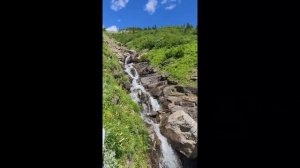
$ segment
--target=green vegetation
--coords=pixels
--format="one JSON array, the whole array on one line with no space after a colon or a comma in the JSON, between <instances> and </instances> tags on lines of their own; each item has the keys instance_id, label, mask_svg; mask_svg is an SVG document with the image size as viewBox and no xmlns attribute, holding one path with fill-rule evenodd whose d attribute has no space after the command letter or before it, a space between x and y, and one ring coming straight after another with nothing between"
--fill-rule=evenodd
<instances>
[{"instance_id":1,"label":"green vegetation","mask_svg":"<svg viewBox=\"0 0 300 168\"><path fill-rule=\"evenodd\" d=\"M139 168L143 168L148 167L148 134L147 129L140 115L140 106L133 101L126 90L121 87L121 82L128 81L129 79L124 73L121 66L118 61L118 58L113 54L105 43L103 43L103 114L103 125L106 131L105 146L106 152L105 150L104 160L114 167L125 167L127 160L132 160L134 167Z\"/></svg>"},{"instance_id":2,"label":"green vegetation","mask_svg":"<svg viewBox=\"0 0 300 168\"><path fill-rule=\"evenodd\" d=\"M189 86L197 86L197 81L190 80L191 76L197 69L197 61L198 57L197 52L197 29L188 23L187 25L179 26L157 28L155 26L151 28L131 28L124 32L109 34L109 35L129 48L139 51L146 49L149 51L144 55L142 59L149 60L151 65L152 66L160 70L160 72L168 72L170 75L170 79L178 82L179 84Z\"/></svg>"}]
</instances>

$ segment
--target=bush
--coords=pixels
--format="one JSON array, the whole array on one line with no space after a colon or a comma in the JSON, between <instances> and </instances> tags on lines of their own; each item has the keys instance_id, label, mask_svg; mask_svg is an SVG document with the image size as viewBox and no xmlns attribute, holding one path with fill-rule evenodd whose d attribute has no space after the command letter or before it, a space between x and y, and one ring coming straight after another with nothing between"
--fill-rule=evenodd
<instances>
[{"instance_id":1,"label":"bush","mask_svg":"<svg viewBox=\"0 0 300 168\"><path fill-rule=\"evenodd\" d=\"M184 49L182 47L178 47L178 48L171 49L170 51L165 54L166 58L168 59L173 57L174 58L180 58L184 56Z\"/></svg>"},{"instance_id":2,"label":"bush","mask_svg":"<svg viewBox=\"0 0 300 168\"><path fill-rule=\"evenodd\" d=\"M104 145L103 153L104 157L103 162L104 167L107 168L112 168L119 167L116 165L118 165L116 160L115 157L115 152L109 149L107 149Z\"/></svg>"}]
</instances>

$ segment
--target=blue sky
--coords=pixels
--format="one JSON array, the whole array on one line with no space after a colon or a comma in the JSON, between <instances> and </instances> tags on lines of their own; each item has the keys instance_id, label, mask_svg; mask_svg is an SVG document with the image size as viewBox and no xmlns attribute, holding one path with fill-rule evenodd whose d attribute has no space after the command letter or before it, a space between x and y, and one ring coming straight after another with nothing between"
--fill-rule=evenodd
<instances>
[{"instance_id":1,"label":"blue sky","mask_svg":"<svg viewBox=\"0 0 300 168\"><path fill-rule=\"evenodd\" d=\"M197 25L197 0L103 0L103 26L110 30L114 30L122 28L131 27L151 27L155 25L158 27L162 26L181 25L189 23L195 26Z\"/></svg>"}]
</instances>

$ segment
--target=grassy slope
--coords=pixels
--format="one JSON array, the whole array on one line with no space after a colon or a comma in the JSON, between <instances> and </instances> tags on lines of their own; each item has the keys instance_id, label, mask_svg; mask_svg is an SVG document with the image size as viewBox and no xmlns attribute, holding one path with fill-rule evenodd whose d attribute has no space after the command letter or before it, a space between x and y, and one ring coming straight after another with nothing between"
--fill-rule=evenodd
<instances>
[{"instance_id":1,"label":"grassy slope","mask_svg":"<svg viewBox=\"0 0 300 168\"><path fill-rule=\"evenodd\" d=\"M130 156L133 159L134 167L147 167L148 155L148 133L145 125L140 115L140 108L137 104L133 102L129 95L120 85L120 80L128 80L127 76L123 72L122 68L118 61L117 57L111 52L107 45L103 43L103 83L104 87L103 100L103 124L107 134L105 140L106 148L115 152L116 154L116 159L119 166L116 167L125 167L126 163L126 159ZM112 101L115 97L119 97L120 99L118 104L114 104ZM119 78L115 78L113 75L113 71L121 76Z\"/></svg>"},{"instance_id":2,"label":"grassy slope","mask_svg":"<svg viewBox=\"0 0 300 168\"><path fill-rule=\"evenodd\" d=\"M179 82L179 84L196 87L197 83L198 82L190 80L191 75L197 70L197 61L198 57L197 50L197 35L195 29L187 29L179 27L166 27L155 30L136 30L133 34L132 32L126 33L117 33L111 34L111 36L128 47L135 50L139 51L148 48L149 52L143 56L143 59L149 59L151 65L157 68L162 72L166 72L170 73L170 78ZM176 53L180 51L184 53L177 56Z\"/></svg>"}]
</instances>

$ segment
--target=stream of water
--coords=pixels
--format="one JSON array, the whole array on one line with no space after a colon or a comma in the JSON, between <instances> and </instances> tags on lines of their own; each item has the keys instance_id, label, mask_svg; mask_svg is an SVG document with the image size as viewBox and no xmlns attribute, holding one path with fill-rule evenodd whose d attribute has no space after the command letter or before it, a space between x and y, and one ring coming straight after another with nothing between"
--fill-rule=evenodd
<instances>
[{"instance_id":1,"label":"stream of water","mask_svg":"<svg viewBox=\"0 0 300 168\"><path fill-rule=\"evenodd\" d=\"M145 89L141 83L139 79L139 75L136 70L133 66L133 63L129 63L130 56L127 56L125 60L125 72L133 79L131 84L130 95L134 101L142 105L143 106L143 110L141 114L141 115L145 122L146 122L151 125L157 136L161 142L160 144L161 154L162 152L162 157L159 164L159 168L176 168L180 167L180 165L178 161L178 157L168 142L166 138L162 135L160 131L159 124L153 122L148 116L151 112L152 111L157 111L161 108L160 107L157 100L152 97ZM146 104L140 100L142 99L138 98L141 96L144 95L147 99L148 100Z\"/></svg>"}]
</instances>

